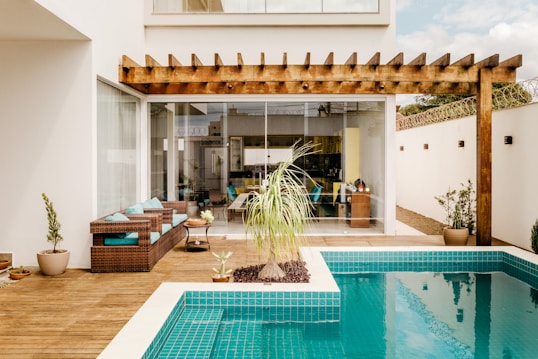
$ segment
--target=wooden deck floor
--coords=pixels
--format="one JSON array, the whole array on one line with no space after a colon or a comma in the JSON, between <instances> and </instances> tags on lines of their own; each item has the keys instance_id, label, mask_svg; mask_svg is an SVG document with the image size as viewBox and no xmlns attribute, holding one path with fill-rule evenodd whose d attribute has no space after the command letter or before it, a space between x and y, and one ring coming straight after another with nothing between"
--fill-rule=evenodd
<instances>
[{"instance_id":1,"label":"wooden deck floor","mask_svg":"<svg viewBox=\"0 0 538 359\"><path fill-rule=\"evenodd\" d=\"M210 252L185 252L183 241L161 259L150 273L126 273L92 274L89 270L69 269L62 275L51 277L43 276L38 272L22 280L0 289L0 359L47 358L61 359L96 358L99 354L160 284L165 281L196 282L211 282L211 269L216 263ZM316 237L311 240L311 246L378 246L401 245L416 246L443 245L442 236L409 236L403 237L362 236L360 237ZM228 263L230 268L260 263L260 259L252 245L243 240L225 240L221 238L210 237L212 250L217 252L230 250L234 252ZM474 245L472 238L469 244Z\"/></svg>"}]
</instances>

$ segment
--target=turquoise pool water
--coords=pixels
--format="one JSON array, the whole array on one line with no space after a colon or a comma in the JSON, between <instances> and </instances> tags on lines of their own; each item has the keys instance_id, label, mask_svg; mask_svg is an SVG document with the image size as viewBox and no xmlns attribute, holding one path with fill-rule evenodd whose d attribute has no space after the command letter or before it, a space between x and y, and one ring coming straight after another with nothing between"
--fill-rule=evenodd
<instances>
[{"instance_id":1,"label":"turquoise pool water","mask_svg":"<svg viewBox=\"0 0 538 359\"><path fill-rule=\"evenodd\" d=\"M433 356L444 355L501 358L525 358L527 343L538 341L534 336L536 317L529 323L523 315L534 313L538 284L538 255L514 247L307 247L300 250L312 277L308 284L182 283L163 282L100 354L98 359L137 358L238 358L265 357L284 358L335 357L339 358L368 357L432 357L431 351L418 349L424 340L437 350ZM350 306L343 301L341 292L357 293ZM292 343L286 340L290 337L301 339ZM511 312L516 308L524 308L521 313ZM346 323L360 324L349 329ZM352 289L346 281L359 285ZM497 278L497 272L509 279ZM300 348L294 354L289 347ZM358 301L364 295L362 303Z\"/></svg>"},{"instance_id":2,"label":"turquoise pool water","mask_svg":"<svg viewBox=\"0 0 538 359\"><path fill-rule=\"evenodd\" d=\"M173 329L168 336L163 335L146 353L148 358L420 358L535 358L534 346L538 340L538 323L536 311L536 265L501 251L473 252L441 252L421 251L371 252L331 252L323 254L341 290L342 301L335 293L287 292L187 292L183 301L179 302L167 326Z\"/></svg>"},{"instance_id":3,"label":"turquoise pool water","mask_svg":"<svg viewBox=\"0 0 538 359\"><path fill-rule=\"evenodd\" d=\"M308 323L268 321L262 320L264 307L250 313L250 319L246 319L236 310L204 310L205 318L188 318L173 331L172 338L181 338L191 331L184 326L195 322L209 324L214 327L213 337L206 340L208 344L202 351L199 347L193 357L228 358L452 358L536 358L536 344L538 340L538 330L537 292L528 285L502 272L486 273L450 273L391 272L335 275L335 279L342 291L341 322ZM158 358L181 358L190 355L174 345L166 346ZM187 316L197 311L186 310ZM203 329L206 334L211 331Z\"/></svg>"}]
</instances>

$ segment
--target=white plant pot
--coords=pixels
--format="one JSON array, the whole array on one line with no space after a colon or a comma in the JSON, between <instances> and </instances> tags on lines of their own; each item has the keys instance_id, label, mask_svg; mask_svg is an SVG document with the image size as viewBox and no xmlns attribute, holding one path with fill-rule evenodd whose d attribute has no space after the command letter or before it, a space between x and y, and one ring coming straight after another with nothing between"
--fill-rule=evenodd
<instances>
[{"instance_id":1,"label":"white plant pot","mask_svg":"<svg viewBox=\"0 0 538 359\"><path fill-rule=\"evenodd\" d=\"M52 250L44 250L37 253L37 258L41 271L45 275L56 275L64 273L69 261L70 253L68 250L60 250L60 252L52 253Z\"/></svg>"}]
</instances>

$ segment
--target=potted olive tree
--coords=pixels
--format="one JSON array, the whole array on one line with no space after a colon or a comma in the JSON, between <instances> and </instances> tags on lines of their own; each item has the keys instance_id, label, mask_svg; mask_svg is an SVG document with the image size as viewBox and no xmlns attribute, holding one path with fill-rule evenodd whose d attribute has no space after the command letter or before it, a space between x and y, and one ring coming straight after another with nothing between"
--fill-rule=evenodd
<instances>
[{"instance_id":1,"label":"potted olive tree","mask_svg":"<svg viewBox=\"0 0 538 359\"><path fill-rule=\"evenodd\" d=\"M445 220L446 226L443 231L443 237L446 245L466 245L468 240L469 232L467 228L463 226L461 202L458 197L458 192L455 190L451 190L449 187L447 192L443 195L434 197L445 212Z\"/></svg>"},{"instance_id":2,"label":"potted olive tree","mask_svg":"<svg viewBox=\"0 0 538 359\"><path fill-rule=\"evenodd\" d=\"M476 192L473 185L472 181L468 179L466 184L461 183L462 188L458 191L458 204L461 209L462 221L462 225L468 229L469 236L472 234L475 226L476 216Z\"/></svg>"},{"instance_id":3,"label":"potted olive tree","mask_svg":"<svg viewBox=\"0 0 538 359\"><path fill-rule=\"evenodd\" d=\"M69 262L70 252L65 249L61 249L57 248L58 244L64 239L60 232L61 226L57 218L57 214L52 203L46 195L45 193L42 193L42 197L45 203L46 213L47 211L48 226L47 241L52 243L54 249L43 250L37 253L37 258L41 271L45 275L55 275L62 274L65 270Z\"/></svg>"},{"instance_id":4,"label":"potted olive tree","mask_svg":"<svg viewBox=\"0 0 538 359\"><path fill-rule=\"evenodd\" d=\"M285 274L278 264L279 261L291 261L299 256L299 248L303 242L306 226L312 218L312 211L313 207L302 181L304 177L310 181L314 182L306 172L295 164L297 160L312 152L314 144L308 143L299 147L293 144L291 157L286 161L280 163L274 171L267 176L265 186L261 186L259 192L252 192L249 197L244 219L247 236L251 235L259 250L267 255L267 262L258 275L258 279L270 280L284 278Z\"/></svg>"}]
</instances>

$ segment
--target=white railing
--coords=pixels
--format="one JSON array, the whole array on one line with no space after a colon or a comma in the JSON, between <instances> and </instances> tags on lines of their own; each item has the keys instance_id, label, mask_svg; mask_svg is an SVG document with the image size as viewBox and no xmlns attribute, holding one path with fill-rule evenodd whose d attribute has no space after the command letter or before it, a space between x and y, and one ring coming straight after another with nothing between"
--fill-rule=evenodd
<instances>
[{"instance_id":1,"label":"white railing","mask_svg":"<svg viewBox=\"0 0 538 359\"><path fill-rule=\"evenodd\" d=\"M428 110L424 112L398 119L396 128L400 131L442 122L474 115L476 114L476 97L473 96ZM525 105L531 103L538 102L538 77L516 83L493 91L493 110L495 111L507 109Z\"/></svg>"},{"instance_id":2,"label":"white railing","mask_svg":"<svg viewBox=\"0 0 538 359\"><path fill-rule=\"evenodd\" d=\"M267 14L272 13L276 14L317 13L375 13L379 12L379 0L273 0L153 0L153 14Z\"/></svg>"}]
</instances>

